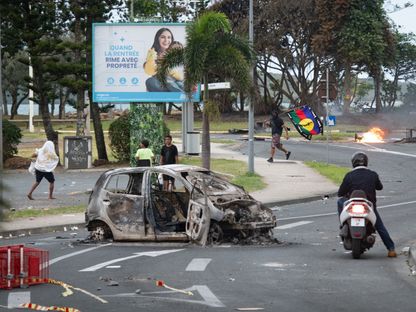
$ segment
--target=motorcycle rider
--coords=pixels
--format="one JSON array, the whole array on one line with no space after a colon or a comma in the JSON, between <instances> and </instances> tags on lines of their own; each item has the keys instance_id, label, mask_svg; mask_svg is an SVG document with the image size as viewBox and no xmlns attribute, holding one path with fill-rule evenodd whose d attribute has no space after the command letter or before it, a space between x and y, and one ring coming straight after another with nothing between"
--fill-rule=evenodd
<instances>
[{"instance_id":1,"label":"motorcycle rider","mask_svg":"<svg viewBox=\"0 0 416 312\"><path fill-rule=\"evenodd\" d=\"M352 164L353 170L346 174L339 188L338 193L338 214L340 215L343 209L343 204L354 190L363 190L366 194L368 200L372 202L377 219L375 226L376 231L378 232L384 244L388 250L388 257L396 257L395 246L387 230L384 225L380 216L376 208L376 190L382 190L383 186L377 173L367 168L368 162L368 156L363 152L356 152L352 157Z\"/></svg>"}]
</instances>

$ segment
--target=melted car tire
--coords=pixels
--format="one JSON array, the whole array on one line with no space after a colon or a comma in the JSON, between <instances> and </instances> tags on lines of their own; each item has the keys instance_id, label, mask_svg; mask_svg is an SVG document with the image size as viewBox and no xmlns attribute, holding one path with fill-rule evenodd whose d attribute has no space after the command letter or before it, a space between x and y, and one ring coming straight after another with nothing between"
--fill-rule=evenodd
<instances>
[{"instance_id":1,"label":"melted car tire","mask_svg":"<svg viewBox=\"0 0 416 312\"><path fill-rule=\"evenodd\" d=\"M209 244L216 245L221 244L223 240L223 235L224 237L223 231L221 227L218 223L214 222L216 223L213 222L210 227L209 233L208 236L208 240Z\"/></svg>"}]
</instances>

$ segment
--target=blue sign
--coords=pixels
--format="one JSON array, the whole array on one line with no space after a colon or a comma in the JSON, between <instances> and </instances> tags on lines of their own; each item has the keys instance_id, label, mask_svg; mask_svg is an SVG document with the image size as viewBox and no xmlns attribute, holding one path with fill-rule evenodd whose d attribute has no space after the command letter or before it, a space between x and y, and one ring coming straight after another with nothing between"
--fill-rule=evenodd
<instances>
[{"instance_id":1,"label":"blue sign","mask_svg":"<svg viewBox=\"0 0 416 312\"><path fill-rule=\"evenodd\" d=\"M336 124L336 116L329 115L326 120L326 125L329 126L335 126Z\"/></svg>"}]
</instances>

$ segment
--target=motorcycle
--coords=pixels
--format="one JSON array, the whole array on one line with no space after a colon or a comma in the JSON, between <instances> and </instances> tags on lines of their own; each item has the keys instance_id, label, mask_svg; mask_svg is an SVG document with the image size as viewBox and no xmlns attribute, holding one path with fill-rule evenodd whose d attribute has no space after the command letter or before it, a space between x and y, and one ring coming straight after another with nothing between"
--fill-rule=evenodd
<instances>
[{"instance_id":1,"label":"motorcycle","mask_svg":"<svg viewBox=\"0 0 416 312\"><path fill-rule=\"evenodd\" d=\"M340 236L342 240L344 248L347 250L352 250L352 257L355 259L359 259L362 253L373 246L375 242L375 225L377 218L373 209L373 205L367 198L363 191L353 191L349 199L344 202L342 211L340 215L340 221L341 227Z\"/></svg>"}]
</instances>

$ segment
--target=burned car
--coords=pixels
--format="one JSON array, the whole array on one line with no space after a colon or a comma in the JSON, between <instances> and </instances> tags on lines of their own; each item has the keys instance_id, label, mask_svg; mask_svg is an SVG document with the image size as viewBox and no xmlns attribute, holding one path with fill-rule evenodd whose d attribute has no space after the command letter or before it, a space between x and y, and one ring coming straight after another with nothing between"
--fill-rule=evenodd
<instances>
[{"instance_id":1,"label":"burned car","mask_svg":"<svg viewBox=\"0 0 416 312\"><path fill-rule=\"evenodd\" d=\"M234 185L218 174L200 167L176 164L152 167L142 167L114 169L103 173L98 179L90 197L86 213L86 223L92 239L101 240L111 238L117 241L191 241L204 245L208 243L219 243L225 238L235 237L240 238L249 237L253 235L271 235L271 230L276 226L276 219L272 211L253 198L239 186ZM163 178L168 179L172 182L166 190L163 185Z\"/></svg>"}]
</instances>

